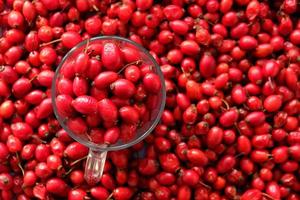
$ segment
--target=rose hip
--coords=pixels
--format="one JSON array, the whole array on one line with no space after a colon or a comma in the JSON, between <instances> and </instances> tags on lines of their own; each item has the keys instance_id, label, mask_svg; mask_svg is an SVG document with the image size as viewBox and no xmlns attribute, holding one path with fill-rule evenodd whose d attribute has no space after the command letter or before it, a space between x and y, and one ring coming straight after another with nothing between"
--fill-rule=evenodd
<instances>
[{"instance_id":1,"label":"rose hip","mask_svg":"<svg viewBox=\"0 0 300 200\"><path fill-rule=\"evenodd\" d=\"M83 53L79 53L76 58L75 61L74 65L74 69L75 73L80 74L84 74L87 70L89 66L89 57L86 53L82 52Z\"/></svg>"},{"instance_id":2,"label":"rose hip","mask_svg":"<svg viewBox=\"0 0 300 200\"><path fill-rule=\"evenodd\" d=\"M196 165L203 166L207 165L208 161L208 158L207 157L201 150L197 149L189 149L187 152L187 159L192 163Z\"/></svg>"},{"instance_id":3,"label":"rose hip","mask_svg":"<svg viewBox=\"0 0 300 200\"><path fill-rule=\"evenodd\" d=\"M138 111L133 107L129 106L123 106L125 107L121 107L119 111L121 119L126 123L130 123L135 124L139 122L139 118L140 118Z\"/></svg>"},{"instance_id":4,"label":"rose hip","mask_svg":"<svg viewBox=\"0 0 300 200\"><path fill-rule=\"evenodd\" d=\"M260 190L256 189L250 189L243 193L242 197L241 195L241 200L248 200L252 199L254 200L258 200L262 199L262 192Z\"/></svg>"},{"instance_id":5,"label":"rose hip","mask_svg":"<svg viewBox=\"0 0 300 200\"><path fill-rule=\"evenodd\" d=\"M104 89L109 86L111 85L109 84L111 84L118 79L118 74L112 71L104 71L106 72L101 72L100 74L95 77L94 81L94 85L99 89Z\"/></svg>"},{"instance_id":6,"label":"rose hip","mask_svg":"<svg viewBox=\"0 0 300 200\"><path fill-rule=\"evenodd\" d=\"M127 99L133 96L135 92L135 87L133 83L126 79L118 79L109 86L111 87L113 94L114 94L118 97L122 98Z\"/></svg>"},{"instance_id":7,"label":"rose hip","mask_svg":"<svg viewBox=\"0 0 300 200\"><path fill-rule=\"evenodd\" d=\"M239 115L237 110L236 109L233 109L226 111L221 115L219 120L221 125L224 127L228 127L234 125L238 119Z\"/></svg>"},{"instance_id":8,"label":"rose hip","mask_svg":"<svg viewBox=\"0 0 300 200\"><path fill-rule=\"evenodd\" d=\"M62 196L62 197L66 195L66 191L69 189L67 185L62 179L58 178L52 178L47 181L46 186L47 191L53 194L60 196Z\"/></svg>"},{"instance_id":9,"label":"rose hip","mask_svg":"<svg viewBox=\"0 0 300 200\"><path fill-rule=\"evenodd\" d=\"M214 127L212 127L209 131L207 135L207 137L206 142L208 147L212 149L214 148L220 144L221 144L221 142L223 138L223 134L224 134L222 129L216 126Z\"/></svg>"},{"instance_id":10,"label":"rose hip","mask_svg":"<svg viewBox=\"0 0 300 200\"><path fill-rule=\"evenodd\" d=\"M12 132L14 136L22 140L26 140L27 139L33 134L33 131L31 127L27 124L23 122L18 122L13 124L12 123L11 128Z\"/></svg>"},{"instance_id":11,"label":"rose hip","mask_svg":"<svg viewBox=\"0 0 300 200\"><path fill-rule=\"evenodd\" d=\"M93 97L84 95L85 96L80 96L73 100L72 103L71 103L75 110L83 114L93 114L97 112L97 100L94 98Z\"/></svg>"},{"instance_id":12,"label":"rose hip","mask_svg":"<svg viewBox=\"0 0 300 200\"><path fill-rule=\"evenodd\" d=\"M81 118L80 117L76 118L68 119L67 124L66 124L68 128L76 134L83 134L87 133L88 128L86 122Z\"/></svg>"},{"instance_id":13,"label":"rose hip","mask_svg":"<svg viewBox=\"0 0 300 200\"><path fill-rule=\"evenodd\" d=\"M215 71L216 66L216 62L212 55L211 55L208 53L204 53L204 54L200 60L199 64L199 68L202 75L207 78L213 75Z\"/></svg>"},{"instance_id":14,"label":"rose hip","mask_svg":"<svg viewBox=\"0 0 300 200\"><path fill-rule=\"evenodd\" d=\"M64 32L61 36L61 39L63 46L67 47L66 48L70 49L80 42L81 42L82 38L81 38L80 34L74 31L68 31Z\"/></svg>"},{"instance_id":15,"label":"rose hip","mask_svg":"<svg viewBox=\"0 0 300 200\"><path fill-rule=\"evenodd\" d=\"M86 95L88 91L88 83L86 79L82 77L75 77L73 81L73 93L77 96L79 96Z\"/></svg>"},{"instance_id":16,"label":"rose hip","mask_svg":"<svg viewBox=\"0 0 300 200\"><path fill-rule=\"evenodd\" d=\"M119 69L120 69L122 63L121 56L121 52L120 50L115 43L108 42L103 45L101 52L102 57L102 61L103 65L107 70L116 71Z\"/></svg>"},{"instance_id":17,"label":"rose hip","mask_svg":"<svg viewBox=\"0 0 300 200\"><path fill-rule=\"evenodd\" d=\"M19 79L15 82L14 83L12 87L12 91L14 95L18 98L22 98L23 97L31 90L32 86L32 85L29 79L25 78L21 78Z\"/></svg>"},{"instance_id":18,"label":"rose hip","mask_svg":"<svg viewBox=\"0 0 300 200\"><path fill-rule=\"evenodd\" d=\"M116 121L118 116L118 112L117 108L113 102L110 100L108 99L104 99L98 102L98 110L99 114L104 121L113 122L115 122Z\"/></svg>"},{"instance_id":19,"label":"rose hip","mask_svg":"<svg viewBox=\"0 0 300 200\"><path fill-rule=\"evenodd\" d=\"M245 119L245 121L251 125L256 126L261 125L265 120L265 114L262 112L261 112L255 111L257 112L252 112L247 115Z\"/></svg>"},{"instance_id":20,"label":"rose hip","mask_svg":"<svg viewBox=\"0 0 300 200\"><path fill-rule=\"evenodd\" d=\"M125 69L125 70L124 74L126 79L132 82L136 82L140 79L141 75L141 71L140 70L137 66L133 65L129 66Z\"/></svg>"},{"instance_id":21,"label":"rose hip","mask_svg":"<svg viewBox=\"0 0 300 200\"><path fill-rule=\"evenodd\" d=\"M151 93L155 93L159 92L159 91L161 88L161 83L159 79L158 75L157 75L153 73L149 73L145 75L143 79L143 83L146 90Z\"/></svg>"},{"instance_id":22,"label":"rose hip","mask_svg":"<svg viewBox=\"0 0 300 200\"><path fill-rule=\"evenodd\" d=\"M56 105L59 113L64 116L71 116L74 111L73 107L72 106L72 102L73 100L71 96L67 95L58 95L56 98Z\"/></svg>"},{"instance_id":23,"label":"rose hip","mask_svg":"<svg viewBox=\"0 0 300 200\"><path fill-rule=\"evenodd\" d=\"M52 103L52 99L51 98L47 98L45 99L41 102L37 108L36 113L36 117L39 119L43 119L47 117L53 113Z\"/></svg>"},{"instance_id":24,"label":"rose hip","mask_svg":"<svg viewBox=\"0 0 300 200\"><path fill-rule=\"evenodd\" d=\"M282 104L282 97L279 95L271 95L269 96L265 99L263 104L265 109L269 112L274 112L279 110Z\"/></svg>"},{"instance_id":25,"label":"rose hip","mask_svg":"<svg viewBox=\"0 0 300 200\"><path fill-rule=\"evenodd\" d=\"M113 128L111 128L106 131L104 135L104 143L109 144L115 144L118 140L120 136L120 132L119 128L115 127Z\"/></svg>"},{"instance_id":26,"label":"rose hip","mask_svg":"<svg viewBox=\"0 0 300 200\"><path fill-rule=\"evenodd\" d=\"M232 100L237 104L241 104L245 102L247 100L246 93L245 89L241 86L240 85L236 85L232 90L231 92Z\"/></svg>"}]
</instances>

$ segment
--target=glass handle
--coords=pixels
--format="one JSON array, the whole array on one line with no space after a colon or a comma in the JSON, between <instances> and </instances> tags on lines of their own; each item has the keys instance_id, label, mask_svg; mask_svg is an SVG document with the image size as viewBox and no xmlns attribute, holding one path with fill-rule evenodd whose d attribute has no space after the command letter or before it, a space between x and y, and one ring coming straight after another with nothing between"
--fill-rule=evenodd
<instances>
[{"instance_id":1,"label":"glass handle","mask_svg":"<svg viewBox=\"0 0 300 200\"><path fill-rule=\"evenodd\" d=\"M100 181L100 180L102 176L105 164L107 153L107 151L102 152L98 151L93 151L91 148L87 157L84 176L86 180L89 184L95 184Z\"/></svg>"}]
</instances>

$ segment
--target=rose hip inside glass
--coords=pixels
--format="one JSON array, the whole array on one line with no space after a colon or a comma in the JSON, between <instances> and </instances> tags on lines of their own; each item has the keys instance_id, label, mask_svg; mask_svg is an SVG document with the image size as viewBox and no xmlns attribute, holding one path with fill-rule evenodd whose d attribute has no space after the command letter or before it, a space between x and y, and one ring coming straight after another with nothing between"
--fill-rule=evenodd
<instances>
[{"instance_id":1,"label":"rose hip inside glass","mask_svg":"<svg viewBox=\"0 0 300 200\"><path fill-rule=\"evenodd\" d=\"M90 148L86 163L85 174L85 179L90 183L95 183L99 181L102 175L107 153L107 152L127 148L141 141L152 131L159 121L165 104L166 95L163 76L159 66L151 55L141 46L127 39L115 36L101 36L84 41L76 46L68 52L56 70L54 80L52 86L52 96L54 111L57 118L61 125L73 139Z\"/></svg>"}]
</instances>

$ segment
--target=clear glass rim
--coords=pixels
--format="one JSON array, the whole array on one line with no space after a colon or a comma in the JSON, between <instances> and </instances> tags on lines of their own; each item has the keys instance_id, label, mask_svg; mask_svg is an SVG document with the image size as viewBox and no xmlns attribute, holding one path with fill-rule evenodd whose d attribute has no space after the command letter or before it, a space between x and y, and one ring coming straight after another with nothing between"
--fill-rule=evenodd
<instances>
[{"instance_id":1,"label":"clear glass rim","mask_svg":"<svg viewBox=\"0 0 300 200\"><path fill-rule=\"evenodd\" d=\"M147 131L146 131L140 136L128 143L126 143L116 146L104 146L97 145L93 143L82 139L71 131L63 122L62 118L59 114L57 110L56 103L56 80L59 74L60 69L68 57L79 47L81 47L86 44L88 40L85 40L81 42L68 51L63 58L56 69L54 77L52 83L51 94L52 104L55 116L64 130L76 141L84 145L93 150L98 151L112 151L124 149L132 146L142 141L145 137L149 135L159 122L163 111L165 106L166 96L166 91L164 81L164 77L161 70L159 65L153 57L144 47L137 43L129 39L118 36L98 36L89 39L89 42L97 40L115 40L124 41L129 43L135 46L146 55L151 61L156 69L156 72L159 77L162 84L161 90L162 94L161 100L158 113L155 119Z\"/></svg>"}]
</instances>

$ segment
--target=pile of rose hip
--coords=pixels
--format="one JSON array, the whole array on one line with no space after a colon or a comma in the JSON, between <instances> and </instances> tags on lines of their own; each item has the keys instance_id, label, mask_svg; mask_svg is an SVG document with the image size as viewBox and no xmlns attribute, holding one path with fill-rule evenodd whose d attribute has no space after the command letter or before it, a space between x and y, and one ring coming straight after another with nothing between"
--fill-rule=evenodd
<instances>
[{"instance_id":1,"label":"pile of rose hip","mask_svg":"<svg viewBox=\"0 0 300 200\"><path fill-rule=\"evenodd\" d=\"M153 72L154 66L150 65L148 61L140 59L146 56L130 43L123 44L119 41L108 40L89 45L87 41L86 48L77 50L71 57L64 62L59 73L59 80L55 80L58 91L56 97L56 107L68 128L74 133L84 137L97 144L105 144L110 145L119 142L128 142L135 138L137 129L150 120L151 110L155 108L158 103L158 98L161 87L161 81L158 75Z\"/></svg>"},{"instance_id":2,"label":"pile of rose hip","mask_svg":"<svg viewBox=\"0 0 300 200\"><path fill-rule=\"evenodd\" d=\"M300 81L300 22L299 18L300 6L298 0L277 0L269 1L247 0L126 0L119 2L112 0L6 0L0 0L0 22L2 35L0 41L0 167L0 199L6 200L43 199L109 199L124 200L128 199L163 200L171 199L220 200L230 199L259 200L300 199L300 117ZM67 51L81 41L100 34L124 36L146 47L159 64L164 75L167 92L166 106L159 125L144 141L129 149L109 153L101 182L96 185L88 185L83 178L84 163L87 148L72 140L59 125L53 114L50 92L54 71ZM137 153L143 150L144 154Z\"/></svg>"}]
</instances>

